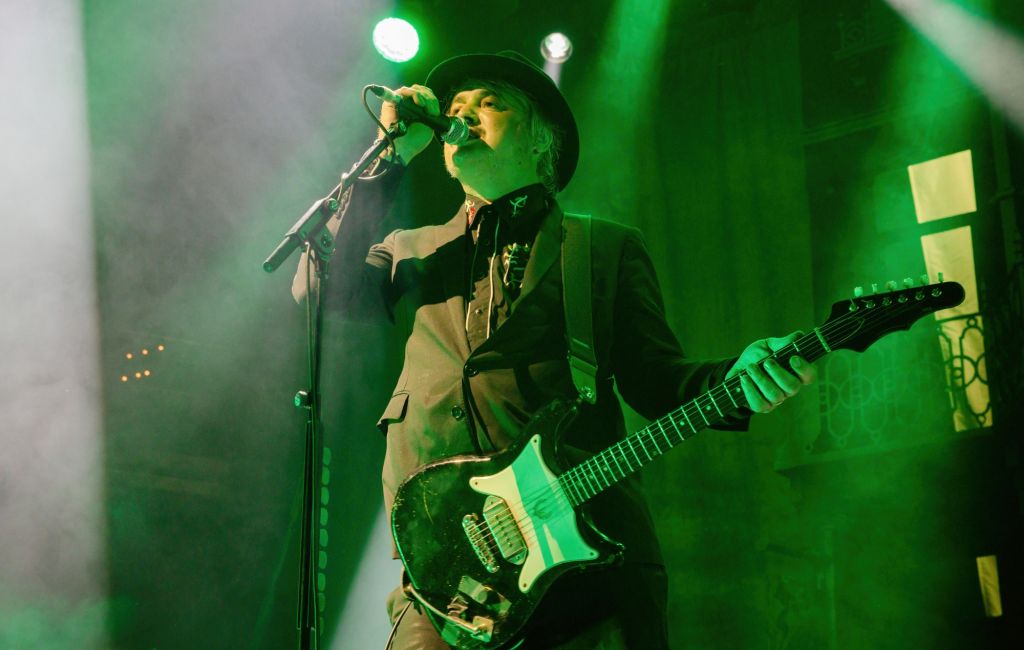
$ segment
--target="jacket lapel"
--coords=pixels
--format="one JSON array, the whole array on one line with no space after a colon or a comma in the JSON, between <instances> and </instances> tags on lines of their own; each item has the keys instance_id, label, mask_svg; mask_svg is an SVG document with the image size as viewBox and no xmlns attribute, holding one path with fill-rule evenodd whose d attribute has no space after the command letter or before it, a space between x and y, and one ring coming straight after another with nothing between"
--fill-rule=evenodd
<instances>
[{"instance_id":1,"label":"jacket lapel","mask_svg":"<svg viewBox=\"0 0 1024 650\"><path fill-rule=\"evenodd\" d=\"M516 306L524 300L536 287L540 280L558 258L560 253L562 240L562 218L563 214L559 205L555 204L543 221L536 237L532 254L524 271L523 282L520 295L513 304L512 314L514 315Z\"/></svg>"},{"instance_id":2,"label":"jacket lapel","mask_svg":"<svg viewBox=\"0 0 1024 650\"><path fill-rule=\"evenodd\" d=\"M562 238L562 220L563 212L556 203L543 221L536 237L531 255L524 272L524 277L520 295L512 304L512 311L508 318L492 333L491 337L472 350L471 358L487 353L507 337L515 335L516 329L518 307L531 296L547 272L560 257Z\"/></svg>"}]
</instances>

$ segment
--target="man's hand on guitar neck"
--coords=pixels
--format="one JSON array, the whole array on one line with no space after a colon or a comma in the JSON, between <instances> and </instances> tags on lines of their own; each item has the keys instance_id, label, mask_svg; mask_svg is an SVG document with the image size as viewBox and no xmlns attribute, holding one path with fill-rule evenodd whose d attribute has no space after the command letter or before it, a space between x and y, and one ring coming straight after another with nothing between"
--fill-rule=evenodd
<instances>
[{"instance_id":1,"label":"man's hand on guitar neck","mask_svg":"<svg viewBox=\"0 0 1024 650\"><path fill-rule=\"evenodd\" d=\"M739 373L742 388L750 409L758 413L769 413L786 400L797 394L803 385L812 384L817 378L817 372L813 365L798 356L790 357L788 369L774 359L764 360L776 351L783 349L801 336L802 332L795 332L785 337L760 339L749 345L726 375L727 380Z\"/></svg>"}]
</instances>

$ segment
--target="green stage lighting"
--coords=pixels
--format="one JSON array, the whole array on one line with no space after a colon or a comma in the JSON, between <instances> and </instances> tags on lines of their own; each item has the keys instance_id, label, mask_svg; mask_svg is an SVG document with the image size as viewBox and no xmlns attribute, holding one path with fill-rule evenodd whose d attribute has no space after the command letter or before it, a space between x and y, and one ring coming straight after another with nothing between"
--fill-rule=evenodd
<instances>
[{"instance_id":1,"label":"green stage lighting","mask_svg":"<svg viewBox=\"0 0 1024 650\"><path fill-rule=\"evenodd\" d=\"M375 48L385 59L395 62L404 62L413 58L419 50L419 37L414 27L407 21L396 18L388 18L381 21L375 26L372 37Z\"/></svg>"}]
</instances>

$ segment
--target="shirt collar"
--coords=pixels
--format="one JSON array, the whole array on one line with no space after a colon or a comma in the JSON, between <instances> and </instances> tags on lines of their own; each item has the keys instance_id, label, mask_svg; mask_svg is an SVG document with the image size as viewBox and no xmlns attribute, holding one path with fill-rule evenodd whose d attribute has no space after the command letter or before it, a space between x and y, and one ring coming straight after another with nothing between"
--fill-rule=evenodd
<instances>
[{"instance_id":1,"label":"shirt collar","mask_svg":"<svg viewBox=\"0 0 1024 650\"><path fill-rule=\"evenodd\" d=\"M478 197L467 194L463 207L468 228L471 219L474 227L483 221L489 221L496 217L501 220L503 230L508 233L513 241L526 242L532 241L536 235L544 216L554 201L542 184L537 183L515 190L489 203Z\"/></svg>"}]
</instances>

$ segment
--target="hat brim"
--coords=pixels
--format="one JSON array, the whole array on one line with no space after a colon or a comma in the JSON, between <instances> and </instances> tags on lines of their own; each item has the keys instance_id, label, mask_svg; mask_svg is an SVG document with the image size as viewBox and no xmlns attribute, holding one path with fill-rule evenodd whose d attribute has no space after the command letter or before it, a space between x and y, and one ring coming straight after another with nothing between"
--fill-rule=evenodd
<instances>
[{"instance_id":1,"label":"hat brim","mask_svg":"<svg viewBox=\"0 0 1024 650\"><path fill-rule=\"evenodd\" d=\"M557 186L561 191L571 179L577 166L579 154L579 134L576 122L568 103L556 85L544 71L516 53L510 53L516 57L500 54L470 54L453 57L438 64L428 75L425 83L441 101L443 108L459 85L470 79L492 80L508 82L524 91L534 99L543 116L558 128L562 137L561 148L556 162Z\"/></svg>"}]
</instances>

